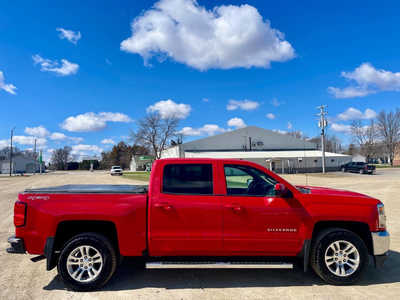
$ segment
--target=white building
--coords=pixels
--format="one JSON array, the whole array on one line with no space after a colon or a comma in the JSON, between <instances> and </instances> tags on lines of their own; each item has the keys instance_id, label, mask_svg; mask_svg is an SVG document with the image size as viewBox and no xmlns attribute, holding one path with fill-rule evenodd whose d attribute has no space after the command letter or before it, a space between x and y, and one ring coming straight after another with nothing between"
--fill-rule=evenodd
<instances>
[{"instance_id":1,"label":"white building","mask_svg":"<svg viewBox=\"0 0 400 300\"><path fill-rule=\"evenodd\" d=\"M162 158L184 157L189 158L232 158L252 161L264 166L276 172L282 173L311 172L317 172L322 170L322 153L318 150L315 144L287 135L253 126L243 128L189 142L166 149L162 154ZM351 161L351 156L326 152L326 169L330 171L339 170L340 166Z\"/></svg>"},{"instance_id":2,"label":"white building","mask_svg":"<svg viewBox=\"0 0 400 300\"><path fill-rule=\"evenodd\" d=\"M39 172L40 164L35 159L25 155L22 153L17 153L13 155L11 170L12 168L12 173L32 173ZM9 153L5 151L0 151L0 174L9 174L10 170L10 166ZM43 171L44 169L44 163L43 165Z\"/></svg>"}]
</instances>

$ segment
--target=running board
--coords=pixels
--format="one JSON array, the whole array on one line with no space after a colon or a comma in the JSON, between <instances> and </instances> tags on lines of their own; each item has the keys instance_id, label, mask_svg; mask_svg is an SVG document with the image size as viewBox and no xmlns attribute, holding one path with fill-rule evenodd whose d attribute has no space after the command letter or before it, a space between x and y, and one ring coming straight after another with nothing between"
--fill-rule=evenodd
<instances>
[{"instance_id":1,"label":"running board","mask_svg":"<svg viewBox=\"0 0 400 300\"><path fill-rule=\"evenodd\" d=\"M251 263L247 262L243 263L229 262L151 262L146 264L146 269L209 269L213 268L230 269L237 269L241 268L248 269L293 269L293 264L289 263L264 263L266 262L258 263Z\"/></svg>"}]
</instances>

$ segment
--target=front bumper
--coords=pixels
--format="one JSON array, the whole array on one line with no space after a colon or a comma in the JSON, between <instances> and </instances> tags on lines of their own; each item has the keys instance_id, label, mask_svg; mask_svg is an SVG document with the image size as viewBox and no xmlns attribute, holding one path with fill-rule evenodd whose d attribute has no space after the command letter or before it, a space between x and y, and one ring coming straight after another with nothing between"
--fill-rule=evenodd
<instances>
[{"instance_id":1,"label":"front bumper","mask_svg":"<svg viewBox=\"0 0 400 300\"><path fill-rule=\"evenodd\" d=\"M376 267L382 267L387 257L389 252L390 242L390 235L387 231L384 231L380 232L371 232L373 245L373 252L375 264Z\"/></svg>"},{"instance_id":2,"label":"front bumper","mask_svg":"<svg viewBox=\"0 0 400 300\"><path fill-rule=\"evenodd\" d=\"M9 242L11 247L10 247L5 250L9 253L16 254L23 254L26 252L24 243L23 239L19 238L14 237L16 236L12 236L8 238L8 244Z\"/></svg>"},{"instance_id":3,"label":"front bumper","mask_svg":"<svg viewBox=\"0 0 400 300\"><path fill-rule=\"evenodd\" d=\"M382 231L380 232L371 232L373 245L373 254L376 255L383 255L387 252L388 252L390 245L390 234L386 231Z\"/></svg>"}]
</instances>

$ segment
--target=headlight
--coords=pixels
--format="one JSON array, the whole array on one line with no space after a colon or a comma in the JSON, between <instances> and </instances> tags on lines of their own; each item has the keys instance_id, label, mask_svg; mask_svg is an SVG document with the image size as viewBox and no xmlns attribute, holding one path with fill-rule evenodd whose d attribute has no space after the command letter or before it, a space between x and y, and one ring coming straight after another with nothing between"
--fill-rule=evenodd
<instances>
[{"instance_id":1,"label":"headlight","mask_svg":"<svg viewBox=\"0 0 400 300\"><path fill-rule=\"evenodd\" d=\"M381 229L386 229L386 217L385 213L384 206L383 204L377 204L378 218L378 228Z\"/></svg>"}]
</instances>

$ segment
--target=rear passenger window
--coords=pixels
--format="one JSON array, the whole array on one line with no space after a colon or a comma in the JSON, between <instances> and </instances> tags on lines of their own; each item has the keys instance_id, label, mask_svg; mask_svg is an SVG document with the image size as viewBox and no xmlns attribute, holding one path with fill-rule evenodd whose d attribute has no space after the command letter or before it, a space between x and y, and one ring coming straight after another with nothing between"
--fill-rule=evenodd
<instances>
[{"instance_id":1,"label":"rear passenger window","mask_svg":"<svg viewBox=\"0 0 400 300\"><path fill-rule=\"evenodd\" d=\"M164 167L163 178L163 186L162 190L164 193L185 194L201 194L206 195L213 194L212 165L210 164L169 164Z\"/></svg>"}]
</instances>

